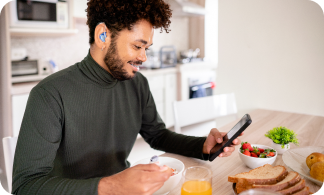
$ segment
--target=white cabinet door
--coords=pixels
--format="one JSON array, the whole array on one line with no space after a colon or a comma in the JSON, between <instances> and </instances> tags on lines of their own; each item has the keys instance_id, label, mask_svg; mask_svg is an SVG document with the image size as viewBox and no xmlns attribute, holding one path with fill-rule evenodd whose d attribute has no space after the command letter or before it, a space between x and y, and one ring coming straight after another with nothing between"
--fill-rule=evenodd
<instances>
[{"instance_id":1,"label":"white cabinet door","mask_svg":"<svg viewBox=\"0 0 324 195\"><path fill-rule=\"evenodd\" d=\"M165 74L165 91L164 95L165 111L165 118L164 122L165 122L167 128L173 126L174 126L174 117L173 106L173 102L177 100L177 78L176 73Z\"/></svg>"},{"instance_id":2,"label":"white cabinet door","mask_svg":"<svg viewBox=\"0 0 324 195\"><path fill-rule=\"evenodd\" d=\"M29 96L29 92L28 94L14 95L12 95L12 122L13 132L13 136L18 136L20 129L21 124L25 110L27 102Z\"/></svg>"},{"instance_id":3,"label":"white cabinet door","mask_svg":"<svg viewBox=\"0 0 324 195\"><path fill-rule=\"evenodd\" d=\"M167 128L172 127L174 124L173 103L177 98L177 74L175 73L166 73L162 74L159 74L147 76L147 77L152 95L154 99L157 109L158 112L165 123Z\"/></svg>"},{"instance_id":4,"label":"white cabinet door","mask_svg":"<svg viewBox=\"0 0 324 195\"><path fill-rule=\"evenodd\" d=\"M72 0L74 1L73 4L73 17L86 19L87 17L87 12L85 11L87 8L87 0Z\"/></svg>"},{"instance_id":5,"label":"white cabinet door","mask_svg":"<svg viewBox=\"0 0 324 195\"><path fill-rule=\"evenodd\" d=\"M150 89L151 91L157 89L163 89L164 87L164 75L158 75L154 76L151 76L147 77L149 83Z\"/></svg>"},{"instance_id":6,"label":"white cabinet door","mask_svg":"<svg viewBox=\"0 0 324 195\"><path fill-rule=\"evenodd\" d=\"M164 93L164 75L159 75L155 76L151 76L147 77L150 89L151 92L155 102L157 110L163 121L165 122L165 113L164 109L165 105Z\"/></svg>"}]
</instances>

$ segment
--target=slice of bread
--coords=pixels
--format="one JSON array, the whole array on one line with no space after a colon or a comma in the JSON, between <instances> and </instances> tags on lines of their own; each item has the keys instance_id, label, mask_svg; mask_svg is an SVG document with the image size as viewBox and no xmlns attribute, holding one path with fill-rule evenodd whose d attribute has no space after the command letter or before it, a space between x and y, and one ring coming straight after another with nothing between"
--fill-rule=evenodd
<instances>
[{"instance_id":1,"label":"slice of bread","mask_svg":"<svg viewBox=\"0 0 324 195\"><path fill-rule=\"evenodd\" d=\"M310 194L309 189L309 187L304 187L303 189L299 191L292 194L290 195L309 195Z\"/></svg>"},{"instance_id":2,"label":"slice of bread","mask_svg":"<svg viewBox=\"0 0 324 195\"><path fill-rule=\"evenodd\" d=\"M254 184L253 183L252 188L258 188L267 189L273 191L277 191L282 190L289 187L294 185L301 180L301 178L297 172L291 171L290 171L286 177L281 181L275 184L271 185L258 185Z\"/></svg>"},{"instance_id":3,"label":"slice of bread","mask_svg":"<svg viewBox=\"0 0 324 195\"><path fill-rule=\"evenodd\" d=\"M279 193L284 195L288 195L299 191L303 189L304 187L305 189L305 180L303 179L299 181L299 182L292 186L283 190L277 191Z\"/></svg>"},{"instance_id":4,"label":"slice of bread","mask_svg":"<svg viewBox=\"0 0 324 195\"><path fill-rule=\"evenodd\" d=\"M244 191L251 189L253 187L244 187L236 186L236 190L237 194L239 194Z\"/></svg>"},{"instance_id":5,"label":"slice of bread","mask_svg":"<svg viewBox=\"0 0 324 195\"><path fill-rule=\"evenodd\" d=\"M256 168L248 172L240 173L233 176L229 176L228 179L229 182L237 183L238 187L240 187L244 188L252 186L254 184L262 185L269 184L276 184L276 183L281 181L287 176L288 172L287 172L285 167L280 165L274 166L269 165L271 164L266 164L266 165Z\"/></svg>"}]
</instances>

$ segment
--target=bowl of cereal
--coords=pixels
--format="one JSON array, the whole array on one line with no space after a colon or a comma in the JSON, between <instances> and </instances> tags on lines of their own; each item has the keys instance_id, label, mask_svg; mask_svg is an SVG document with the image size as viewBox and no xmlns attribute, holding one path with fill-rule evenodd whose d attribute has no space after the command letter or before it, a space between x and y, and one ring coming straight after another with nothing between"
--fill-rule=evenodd
<instances>
[{"instance_id":1,"label":"bowl of cereal","mask_svg":"<svg viewBox=\"0 0 324 195\"><path fill-rule=\"evenodd\" d=\"M131 166L134 166L139 164L143 164L156 163L160 166L166 165L167 166L173 170L173 174L164 184L160 189L156 191L153 195L163 195L167 194L172 190L178 185L180 181L182 176L182 172L183 172L185 167L183 163L179 160L174 158L168 157L159 157L155 156L151 158L146 158L139 161L138 161ZM153 162L152 161L153 158L155 158Z\"/></svg>"}]
</instances>

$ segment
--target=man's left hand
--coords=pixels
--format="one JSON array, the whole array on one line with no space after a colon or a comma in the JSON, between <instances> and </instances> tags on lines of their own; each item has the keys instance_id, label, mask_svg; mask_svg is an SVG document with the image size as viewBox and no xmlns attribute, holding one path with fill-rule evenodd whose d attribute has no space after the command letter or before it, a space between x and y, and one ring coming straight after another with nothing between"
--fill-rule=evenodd
<instances>
[{"instance_id":1,"label":"man's left hand","mask_svg":"<svg viewBox=\"0 0 324 195\"><path fill-rule=\"evenodd\" d=\"M214 128L212 128L203 146L203 153L205 154L209 154L211 149L218 143L222 143L223 141L223 137L228 133L224 132L219 132L218 129ZM232 145L228 146L230 147L225 147L223 151L218 157L225 157L230 156L235 149L235 145L239 145L240 144L240 140L237 138L233 140ZM242 134L240 136L244 134L242 132Z\"/></svg>"}]
</instances>

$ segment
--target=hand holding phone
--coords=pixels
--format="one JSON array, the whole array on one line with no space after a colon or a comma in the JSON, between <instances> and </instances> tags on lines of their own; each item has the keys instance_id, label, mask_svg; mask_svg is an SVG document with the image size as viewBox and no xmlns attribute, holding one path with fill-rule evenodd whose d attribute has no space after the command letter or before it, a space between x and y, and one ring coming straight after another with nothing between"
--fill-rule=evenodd
<instances>
[{"instance_id":1,"label":"hand holding phone","mask_svg":"<svg viewBox=\"0 0 324 195\"><path fill-rule=\"evenodd\" d=\"M251 118L249 114L245 114L239 122L223 137L223 142L221 143L217 143L210 151L209 157L209 161L213 161L219 154L223 152L224 148L232 144L233 140L239 136L252 122Z\"/></svg>"}]
</instances>

